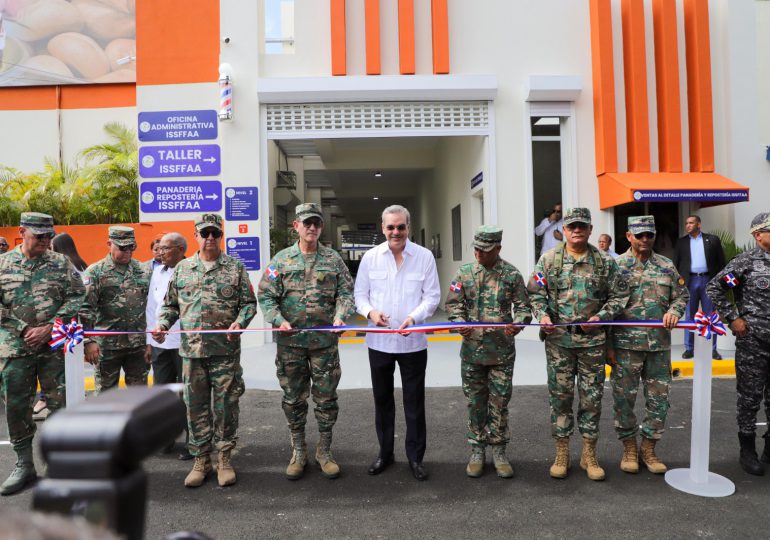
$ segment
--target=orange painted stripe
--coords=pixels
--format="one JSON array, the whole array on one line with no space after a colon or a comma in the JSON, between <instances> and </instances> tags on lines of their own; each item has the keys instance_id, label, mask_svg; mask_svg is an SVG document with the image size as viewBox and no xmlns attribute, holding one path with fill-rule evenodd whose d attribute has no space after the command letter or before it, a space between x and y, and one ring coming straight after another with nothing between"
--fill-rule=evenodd
<instances>
[{"instance_id":1,"label":"orange painted stripe","mask_svg":"<svg viewBox=\"0 0 770 540\"><path fill-rule=\"evenodd\" d=\"M380 0L365 0L365 29L366 35L365 39L366 45L366 73L369 75L377 75L381 74L380 39Z\"/></svg>"},{"instance_id":2,"label":"orange painted stripe","mask_svg":"<svg viewBox=\"0 0 770 540\"><path fill-rule=\"evenodd\" d=\"M433 64L433 74L449 74L449 41L447 0L431 0L432 32Z\"/></svg>"},{"instance_id":3,"label":"orange painted stripe","mask_svg":"<svg viewBox=\"0 0 770 540\"><path fill-rule=\"evenodd\" d=\"M150 85L213 82L218 81L220 20L219 13L220 0L162 0L136 0L137 50L137 85Z\"/></svg>"},{"instance_id":4,"label":"orange painted stripe","mask_svg":"<svg viewBox=\"0 0 770 540\"><path fill-rule=\"evenodd\" d=\"M136 92L134 83L122 84L82 85L60 86L61 97L57 98L57 86L31 87L9 87L0 89L0 110L54 110L58 108L65 109L87 109L121 107L131 107L136 105Z\"/></svg>"},{"instance_id":5,"label":"orange painted stripe","mask_svg":"<svg viewBox=\"0 0 770 540\"><path fill-rule=\"evenodd\" d=\"M683 167L682 154L682 142L678 44L677 39L676 0L653 0L652 6L653 12L656 88L659 170L663 172L682 172Z\"/></svg>"},{"instance_id":6,"label":"orange painted stripe","mask_svg":"<svg viewBox=\"0 0 770 540\"><path fill-rule=\"evenodd\" d=\"M700 172L714 171L713 123L710 54L708 0L684 0L685 34L688 96L689 136L690 170Z\"/></svg>"},{"instance_id":7,"label":"orange painted stripe","mask_svg":"<svg viewBox=\"0 0 770 540\"><path fill-rule=\"evenodd\" d=\"M346 33L345 4L345 0L330 0L331 18L331 51L332 75L346 75Z\"/></svg>"},{"instance_id":8,"label":"orange painted stripe","mask_svg":"<svg viewBox=\"0 0 770 540\"><path fill-rule=\"evenodd\" d=\"M627 145L628 172L650 172L650 154L646 56L644 7L643 0L622 0L621 8L624 67Z\"/></svg>"},{"instance_id":9,"label":"orange painted stripe","mask_svg":"<svg viewBox=\"0 0 770 540\"><path fill-rule=\"evenodd\" d=\"M398 0L398 20L399 42L399 61L401 74L415 74L415 44L414 21L414 5L413 0Z\"/></svg>"},{"instance_id":10,"label":"orange painted stripe","mask_svg":"<svg viewBox=\"0 0 770 540\"><path fill-rule=\"evenodd\" d=\"M616 128L616 119L611 12L610 5L610 0L589 0L591 35L592 68L596 169L598 175L608 172L617 172L618 166Z\"/></svg>"}]
</instances>

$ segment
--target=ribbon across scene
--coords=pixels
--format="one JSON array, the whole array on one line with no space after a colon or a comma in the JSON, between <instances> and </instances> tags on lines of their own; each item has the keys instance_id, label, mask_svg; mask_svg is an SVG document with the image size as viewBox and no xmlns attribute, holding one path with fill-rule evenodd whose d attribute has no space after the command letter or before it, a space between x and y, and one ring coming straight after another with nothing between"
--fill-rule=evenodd
<instances>
[{"instance_id":1,"label":"ribbon across scene","mask_svg":"<svg viewBox=\"0 0 770 540\"><path fill-rule=\"evenodd\" d=\"M412 325L403 330L391 328L368 326L322 326L293 329L298 332L318 331L323 332L342 332L349 331L371 333L391 334L404 332L421 333L463 328L503 328L507 326L525 327L529 326L538 327L543 326L562 327L586 325L595 326L609 326L663 328L663 320L640 320L632 321L614 320L612 321L600 321L546 324L538 323L518 323L514 324L502 323L468 322L444 322ZM53 350L62 346L69 352L86 337L153 333L149 331L86 330L74 319L68 324L64 324L60 319L56 319L52 332L52 338L49 344ZM709 317L699 310L692 321L680 321L675 328L695 331L701 336L709 340L714 333L725 336L726 330L717 313L713 312ZM222 329L203 330L197 329L166 331L172 334L194 333L201 334L259 332L278 332L279 328L250 328L234 330Z\"/></svg>"}]
</instances>

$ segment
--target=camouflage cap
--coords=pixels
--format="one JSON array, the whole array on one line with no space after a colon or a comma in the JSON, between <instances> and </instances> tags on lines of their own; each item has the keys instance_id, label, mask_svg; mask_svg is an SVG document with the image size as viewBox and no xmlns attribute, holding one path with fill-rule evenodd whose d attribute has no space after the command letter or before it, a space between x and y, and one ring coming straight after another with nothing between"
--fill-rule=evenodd
<instances>
[{"instance_id":1,"label":"camouflage cap","mask_svg":"<svg viewBox=\"0 0 770 540\"><path fill-rule=\"evenodd\" d=\"M223 221L222 217L218 214L212 213L205 213L196 217L195 222L196 231L200 231L206 228L213 228L217 229L221 231L223 228Z\"/></svg>"},{"instance_id":2,"label":"camouflage cap","mask_svg":"<svg viewBox=\"0 0 770 540\"><path fill-rule=\"evenodd\" d=\"M108 237L111 242L118 246L127 246L136 244L134 229L130 227L122 226L110 226L108 232Z\"/></svg>"},{"instance_id":3,"label":"camouflage cap","mask_svg":"<svg viewBox=\"0 0 770 540\"><path fill-rule=\"evenodd\" d=\"M34 212L23 212L20 217L20 226L28 230L33 234L54 234L54 223L52 215Z\"/></svg>"},{"instance_id":4,"label":"camouflage cap","mask_svg":"<svg viewBox=\"0 0 770 540\"><path fill-rule=\"evenodd\" d=\"M580 207L568 208L563 217L563 221L565 225L578 222L582 223L591 224L591 214L589 208Z\"/></svg>"},{"instance_id":5,"label":"camouflage cap","mask_svg":"<svg viewBox=\"0 0 770 540\"><path fill-rule=\"evenodd\" d=\"M320 205L316 203L304 203L296 206L295 211L297 221L303 221L306 219L313 217L319 217L323 222L323 217L322 210Z\"/></svg>"},{"instance_id":6,"label":"camouflage cap","mask_svg":"<svg viewBox=\"0 0 770 540\"><path fill-rule=\"evenodd\" d=\"M502 229L498 227L486 225L483 225L478 228L475 233L473 243L474 248L476 248L482 251L490 251L501 244L502 236Z\"/></svg>"},{"instance_id":7,"label":"camouflage cap","mask_svg":"<svg viewBox=\"0 0 770 540\"><path fill-rule=\"evenodd\" d=\"M644 216L630 216L627 221L628 225L628 231L634 234L639 234L645 232L649 232L655 234L656 232L654 216L650 215L646 215Z\"/></svg>"},{"instance_id":8,"label":"camouflage cap","mask_svg":"<svg viewBox=\"0 0 770 540\"><path fill-rule=\"evenodd\" d=\"M766 231L770 232L770 212L764 212L755 216L752 221L750 227L750 232L752 233L760 231Z\"/></svg>"}]
</instances>

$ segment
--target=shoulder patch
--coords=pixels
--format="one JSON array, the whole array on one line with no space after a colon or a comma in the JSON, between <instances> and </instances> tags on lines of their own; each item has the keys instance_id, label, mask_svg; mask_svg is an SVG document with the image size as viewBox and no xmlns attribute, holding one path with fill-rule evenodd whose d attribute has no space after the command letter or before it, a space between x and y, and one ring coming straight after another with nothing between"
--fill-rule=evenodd
<instances>
[{"instance_id":1,"label":"shoulder patch","mask_svg":"<svg viewBox=\"0 0 770 540\"><path fill-rule=\"evenodd\" d=\"M740 283L733 273L727 273L722 277L723 285L728 288L732 288L736 287Z\"/></svg>"},{"instance_id":2,"label":"shoulder patch","mask_svg":"<svg viewBox=\"0 0 770 540\"><path fill-rule=\"evenodd\" d=\"M278 271L273 267L275 266L269 266L266 270L266 272L268 279L272 281L276 280L279 276L280 275Z\"/></svg>"},{"instance_id":3,"label":"shoulder patch","mask_svg":"<svg viewBox=\"0 0 770 540\"><path fill-rule=\"evenodd\" d=\"M459 293L462 289L462 282L452 281L449 288L451 292Z\"/></svg>"},{"instance_id":4,"label":"shoulder patch","mask_svg":"<svg viewBox=\"0 0 770 540\"><path fill-rule=\"evenodd\" d=\"M533 277L535 281L539 288L544 288L547 284L547 280L544 274L540 272L536 272Z\"/></svg>"},{"instance_id":5,"label":"shoulder patch","mask_svg":"<svg viewBox=\"0 0 770 540\"><path fill-rule=\"evenodd\" d=\"M685 281L684 278L680 276L677 283L678 283L679 286L683 286L685 285Z\"/></svg>"}]
</instances>

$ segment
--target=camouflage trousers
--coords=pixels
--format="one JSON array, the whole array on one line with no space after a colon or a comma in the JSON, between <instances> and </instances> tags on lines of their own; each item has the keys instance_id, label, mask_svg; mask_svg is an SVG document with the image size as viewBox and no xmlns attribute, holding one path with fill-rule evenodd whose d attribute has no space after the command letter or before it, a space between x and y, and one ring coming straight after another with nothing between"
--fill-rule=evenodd
<instances>
[{"instance_id":1,"label":"camouflage trousers","mask_svg":"<svg viewBox=\"0 0 770 540\"><path fill-rule=\"evenodd\" d=\"M770 343L759 340L750 335L746 337L736 339L736 360L735 364L736 372L737 398L737 422L740 434L754 434L756 429L756 417L764 399L766 418L770 427Z\"/></svg>"},{"instance_id":2,"label":"camouflage trousers","mask_svg":"<svg viewBox=\"0 0 770 540\"><path fill-rule=\"evenodd\" d=\"M0 358L0 393L5 404L6 417L10 439L14 449L18 451L31 446L36 427L32 417L32 410L36 396L38 379L42 390L45 394L47 406L52 413L64 407L66 398L64 374L64 355L61 349L53 351L47 348L33 356L6 358Z\"/></svg>"},{"instance_id":3,"label":"camouflage trousers","mask_svg":"<svg viewBox=\"0 0 770 540\"><path fill-rule=\"evenodd\" d=\"M575 380L577 380L579 398L578 415L578 428L583 437L597 440L599 432L599 424L605 376L605 362L606 348L604 344L596 346L576 348L561 347L546 340L545 344L547 363L547 376L551 417L551 431L554 438L568 437L573 433L574 427L573 407Z\"/></svg>"},{"instance_id":4,"label":"camouflage trousers","mask_svg":"<svg viewBox=\"0 0 770 540\"><path fill-rule=\"evenodd\" d=\"M645 415L641 428L642 436L648 439L660 439L664 431L665 420L670 406L668 397L671 383L671 359L670 350L662 351L642 351L622 349L615 349L617 365L612 368L611 379L614 407L614 425L619 439L635 437L640 428L634 411L640 379L643 381L643 390L645 398Z\"/></svg>"},{"instance_id":5,"label":"camouflage trousers","mask_svg":"<svg viewBox=\"0 0 770 540\"><path fill-rule=\"evenodd\" d=\"M239 420L239 398L245 391L240 360L240 352L226 356L213 356L205 358L193 358L183 357L184 402L186 406L189 436L188 448L191 454L196 456L210 454L214 448L220 452L230 450L235 447L237 440L236 434Z\"/></svg>"},{"instance_id":6,"label":"camouflage trousers","mask_svg":"<svg viewBox=\"0 0 770 540\"><path fill-rule=\"evenodd\" d=\"M304 432L308 408L307 400L311 393L315 404L314 411L318 426L319 432L330 432L336 422L339 409L336 390L341 376L341 369L337 344L329 347L318 349L311 349L278 345L276 363L277 376L283 392L282 406L290 432Z\"/></svg>"},{"instance_id":7,"label":"camouflage trousers","mask_svg":"<svg viewBox=\"0 0 770 540\"><path fill-rule=\"evenodd\" d=\"M463 391L468 401L468 442L473 445L492 445L507 444L510 439L510 432L508 424L508 406L512 392L512 378L514 366L514 361L506 361L491 365L483 365L463 359L461 363L461 372Z\"/></svg>"},{"instance_id":8,"label":"camouflage trousers","mask_svg":"<svg viewBox=\"0 0 770 540\"><path fill-rule=\"evenodd\" d=\"M125 385L147 385L147 378L150 365L145 362L144 358L145 346L114 350L101 350L99 364L95 370L95 388L97 396L102 392L118 386L121 368L125 371Z\"/></svg>"}]
</instances>

